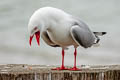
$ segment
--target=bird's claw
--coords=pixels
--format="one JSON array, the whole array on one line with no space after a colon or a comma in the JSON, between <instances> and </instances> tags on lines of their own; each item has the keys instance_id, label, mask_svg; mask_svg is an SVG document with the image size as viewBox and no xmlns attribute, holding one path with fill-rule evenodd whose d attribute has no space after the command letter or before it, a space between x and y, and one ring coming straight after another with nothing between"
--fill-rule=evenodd
<instances>
[{"instance_id":1,"label":"bird's claw","mask_svg":"<svg viewBox=\"0 0 120 80\"><path fill-rule=\"evenodd\" d=\"M70 68L69 70L74 71L78 71L82 70L76 67L72 67L74 68Z\"/></svg>"}]
</instances>

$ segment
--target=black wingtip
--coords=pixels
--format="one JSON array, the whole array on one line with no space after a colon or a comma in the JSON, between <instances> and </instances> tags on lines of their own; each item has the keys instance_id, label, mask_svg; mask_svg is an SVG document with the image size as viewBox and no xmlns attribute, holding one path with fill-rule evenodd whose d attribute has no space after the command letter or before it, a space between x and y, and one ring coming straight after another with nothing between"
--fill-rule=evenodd
<instances>
[{"instance_id":1,"label":"black wingtip","mask_svg":"<svg viewBox=\"0 0 120 80\"><path fill-rule=\"evenodd\" d=\"M107 32L92 32L96 35L101 36L107 34Z\"/></svg>"},{"instance_id":2,"label":"black wingtip","mask_svg":"<svg viewBox=\"0 0 120 80\"><path fill-rule=\"evenodd\" d=\"M107 32L102 32L102 36L103 35L107 34Z\"/></svg>"}]
</instances>

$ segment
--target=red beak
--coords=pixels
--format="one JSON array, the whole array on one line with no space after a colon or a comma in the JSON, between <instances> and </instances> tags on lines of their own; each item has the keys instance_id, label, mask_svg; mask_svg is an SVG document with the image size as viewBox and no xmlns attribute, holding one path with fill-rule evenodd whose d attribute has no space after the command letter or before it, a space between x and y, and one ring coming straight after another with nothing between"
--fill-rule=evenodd
<instances>
[{"instance_id":1,"label":"red beak","mask_svg":"<svg viewBox=\"0 0 120 80\"><path fill-rule=\"evenodd\" d=\"M29 43L31 47L31 43L34 35L32 36L30 36Z\"/></svg>"},{"instance_id":2,"label":"red beak","mask_svg":"<svg viewBox=\"0 0 120 80\"><path fill-rule=\"evenodd\" d=\"M39 31L35 33L37 43L38 43L39 46L40 44L39 42L40 38L40 31Z\"/></svg>"},{"instance_id":3,"label":"red beak","mask_svg":"<svg viewBox=\"0 0 120 80\"><path fill-rule=\"evenodd\" d=\"M37 45L40 45L40 41L39 43L40 39L40 31L37 31L35 34L37 43L39 44ZM31 47L32 38L33 40L34 35L32 36L30 36L29 43Z\"/></svg>"}]
</instances>

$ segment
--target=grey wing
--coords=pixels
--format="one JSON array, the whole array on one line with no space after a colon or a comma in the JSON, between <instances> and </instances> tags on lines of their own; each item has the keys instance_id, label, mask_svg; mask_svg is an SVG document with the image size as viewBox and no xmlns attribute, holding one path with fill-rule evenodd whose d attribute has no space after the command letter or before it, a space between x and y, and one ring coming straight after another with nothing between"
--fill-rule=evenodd
<instances>
[{"instance_id":1,"label":"grey wing","mask_svg":"<svg viewBox=\"0 0 120 80\"><path fill-rule=\"evenodd\" d=\"M70 32L72 36L72 37L78 45L80 45L85 48L91 47L93 44L95 40L95 35L90 31L88 27L82 28L85 26L80 27L80 25L73 25L71 28ZM88 28L88 29L87 30L87 28Z\"/></svg>"},{"instance_id":2,"label":"grey wing","mask_svg":"<svg viewBox=\"0 0 120 80\"><path fill-rule=\"evenodd\" d=\"M42 38L45 42L47 44L53 47L61 47L58 45L53 43L49 37L46 31L44 31L41 36Z\"/></svg>"}]
</instances>

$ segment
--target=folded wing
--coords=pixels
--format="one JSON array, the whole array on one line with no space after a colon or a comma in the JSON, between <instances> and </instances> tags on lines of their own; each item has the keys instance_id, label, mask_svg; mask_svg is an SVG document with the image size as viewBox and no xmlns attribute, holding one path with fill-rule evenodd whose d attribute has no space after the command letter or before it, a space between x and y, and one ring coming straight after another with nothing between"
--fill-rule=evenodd
<instances>
[{"instance_id":1,"label":"folded wing","mask_svg":"<svg viewBox=\"0 0 120 80\"><path fill-rule=\"evenodd\" d=\"M78 45L80 45L85 48L91 47L94 43L95 39L95 35L93 34L94 33L89 30L89 28L88 30L86 26L84 29L82 25L82 27L79 25L75 25L71 27L70 34L71 32L72 37Z\"/></svg>"}]
</instances>

